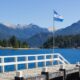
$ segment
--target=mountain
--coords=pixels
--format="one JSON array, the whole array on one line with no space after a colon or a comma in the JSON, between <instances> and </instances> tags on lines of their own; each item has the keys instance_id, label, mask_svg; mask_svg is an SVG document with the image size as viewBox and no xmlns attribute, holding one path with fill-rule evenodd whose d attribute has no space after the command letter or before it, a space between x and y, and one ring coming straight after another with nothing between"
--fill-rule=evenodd
<instances>
[{"instance_id":1,"label":"mountain","mask_svg":"<svg viewBox=\"0 0 80 80\"><path fill-rule=\"evenodd\" d=\"M55 31L55 35L54 33L55 37L55 45L54 46L60 48L80 48L80 21L79 21L75 23L74 23L71 25L63 29L58 29L60 30ZM46 41L43 45L42 47L45 48L53 48L53 41L53 37L52 37ZM62 36L59 36L60 35Z\"/></svg>"},{"instance_id":2,"label":"mountain","mask_svg":"<svg viewBox=\"0 0 80 80\"><path fill-rule=\"evenodd\" d=\"M75 35L80 34L80 21L79 21L75 23L74 23L71 25L63 29L57 30L55 33L55 35L64 35L62 36L69 35Z\"/></svg>"},{"instance_id":3,"label":"mountain","mask_svg":"<svg viewBox=\"0 0 80 80\"><path fill-rule=\"evenodd\" d=\"M39 33L44 32L49 32L48 29L39 27L39 26L33 24L25 25L24 26L20 25L21 24L15 25L14 29L12 26L8 26L3 24L0 24L0 39L7 39L14 35L15 36L19 39L21 40L25 40Z\"/></svg>"},{"instance_id":4,"label":"mountain","mask_svg":"<svg viewBox=\"0 0 80 80\"><path fill-rule=\"evenodd\" d=\"M48 32L43 33L45 32L43 32L38 34L37 34L28 39L27 41L30 47L36 47L34 48L39 47L41 47L43 44L44 43L52 36L52 33Z\"/></svg>"},{"instance_id":5,"label":"mountain","mask_svg":"<svg viewBox=\"0 0 80 80\"><path fill-rule=\"evenodd\" d=\"M48 40L40 47L43 48L53 48L53 38L52 37L48 38Z\"/></svg>"},{"instance_id":6,"label":"mountain","mask_svg":"<svg viewBox=\"0 0 80 80\"><path fill-rule=\"evenodd\" d=\"M4 39L8 39L13 36L14 36L19 40L29 42L27 43L31 46L29 47L38 47L46 41L51 34L51 32L48 32L50 31L46 28L41 28L40 26L32 24L27 25L23 25L19 24L15 25L8 24L8 25L0 23L0 40Z\"/></svg>"}]
</instances>

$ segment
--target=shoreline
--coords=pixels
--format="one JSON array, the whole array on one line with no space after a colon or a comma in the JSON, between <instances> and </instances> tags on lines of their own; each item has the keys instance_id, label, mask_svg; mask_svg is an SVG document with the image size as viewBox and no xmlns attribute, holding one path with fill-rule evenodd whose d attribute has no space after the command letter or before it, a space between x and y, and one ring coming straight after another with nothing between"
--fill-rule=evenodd
<instances>
[{"instance_id":1,"label":"shoreline","mask_svg":"<svg viewBox=\"0 0 80 80\"><path fill-rule=\"evenodd\" d=\"M78 48L17 48L5 47L0 47L1 50L9 49L10 50L32 50L35 49L33 50L45 49L80 49L80 47Z\"/></svg>"},{"instance_id":2,"label":"shoreline","mask_svg":"<svg viewBox=\"0 0 80 80\"><path fill-rule=\"evenodd\" d=\"M0 47L0 49L4 49L2 50L7 49L18 50L28 50L37 49L41 49L39 48L19 48L7 47Z\"/></svg>"}]
</instances>

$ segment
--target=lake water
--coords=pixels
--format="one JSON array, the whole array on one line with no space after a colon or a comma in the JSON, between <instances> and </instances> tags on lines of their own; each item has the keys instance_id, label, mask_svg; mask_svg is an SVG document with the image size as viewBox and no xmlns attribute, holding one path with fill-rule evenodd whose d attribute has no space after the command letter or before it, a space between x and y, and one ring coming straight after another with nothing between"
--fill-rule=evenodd
<instances>
[{"instance_id":1,"label":"lake water","mask_svg":"<svg viewBox=\"0 0 80 80\"><path fill-rule=\"evenodd\" d=\"M33 50L35 49L29 50L13 50L3 49L1 50L0 51L0 56L6 56L13 55L11 56L16 55L26 55L30 54L28 55L35 54L43 54L50 53L48 54L53 53L53 49L37 49ZM71 63L75 63L79 61L80 61L80 49L54 49L54 53L59 53L64 57ZM9 67L5 67L5 71L14 70L13 67L15 66L11 66L11 68ZM20 64L21 68L18 69L21 69L22 68L23 64L22 67ZM31 66L32 66L32 65L31 64Z\"/></svg>"},{"instance_id":2,"label":"lake water","mask_svg":"<svg viewBox=\"0 0 80 80\"><path fill-rule=\"evenodd\" d=\"M23 55L27 54L25 55L32 54L40 54L53 53L53 49L37 49L33 50L35 49L31 50L13 50L3 49L1 50L0 51L0 56L4 56L13 55ZM56 53L59 53L65 57L68 61L72 63L76 63L76 62L80 61L80 49L54 49L55 54Z\"/></svg>"}]
</instances>

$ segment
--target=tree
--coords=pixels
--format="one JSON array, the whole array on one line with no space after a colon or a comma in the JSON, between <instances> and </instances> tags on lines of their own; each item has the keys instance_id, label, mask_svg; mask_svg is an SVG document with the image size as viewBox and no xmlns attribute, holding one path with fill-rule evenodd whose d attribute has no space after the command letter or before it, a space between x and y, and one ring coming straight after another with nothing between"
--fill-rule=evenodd
<instances>
[{"instance_id":1,"label":"tree","mask_svg":"<svg viewBox=\"0 0 80 80\"><path fill-rule=\"evenodd\" d=\"M15 36L12 36L9 41L10 41L11 46L15 48L18 48L19 47L19 43Z\"/></svg>"},{"instance_id":2,"label":"tree","mask_svg":"<svg viewBox=\"0 0 80 80\"><path fill-rule=\"evenodd\" d=\"M19 48L28 48L29 46L26 41L24 42L23 42L19 40L14 36L13 35L10 39L6 40L7 39L1 40L0 41L0 46L4 47L8 47Z\"/></svg>"},{"instance_id":3,"label":"tree","mask_svg":"<svg viewBox=\"0 0 80 80\"><path fill-rule=\"evenodd\" d=\"M29 47L27 43L25 42L22 43L22 48L28 48Z\"/></svg>"},{"instance_id":4,"label":"tree","mask_svg":"<svg viewBox=\"0 0 80 80\"><path fill-rule=\"evenodd\" d=\"M2 46L4 47L8 47L8 41L4 39L2 42Z\"/></svg>"},{"instance_id":5,"label":"tree","mask_svg":"<svg viewBox=\"0 0 80 80\"><path fill-rule=\"evenodd\" d=\"M54 38L55 42L55 45L54 45L53 45L53 41L52 38L53 40L52 36L51 38L47 40L47 42L43 44L43 48L53 48L53 46L55 47L62 48L75 48L80 47L80 34L76 35L72 35L64 36L57 36Z\"/></svg>"}]
</instances>

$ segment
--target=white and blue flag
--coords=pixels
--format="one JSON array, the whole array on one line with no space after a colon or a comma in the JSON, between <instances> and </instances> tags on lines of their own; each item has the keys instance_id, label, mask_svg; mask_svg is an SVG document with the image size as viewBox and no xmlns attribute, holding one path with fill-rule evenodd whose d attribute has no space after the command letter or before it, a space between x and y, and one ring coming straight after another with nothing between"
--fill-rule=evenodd
<instances>
[{"instance_id":1,"label":"white and blue flag","mask_svg":"<svg viewBox=\"0 0 80 80\"><path fill-rule=\"evenodd\" d=\"M59 15L55 10L54 12L54 21L58 21L63 22L64 19L63 16Z\"/></svg>"}]
</instances>

